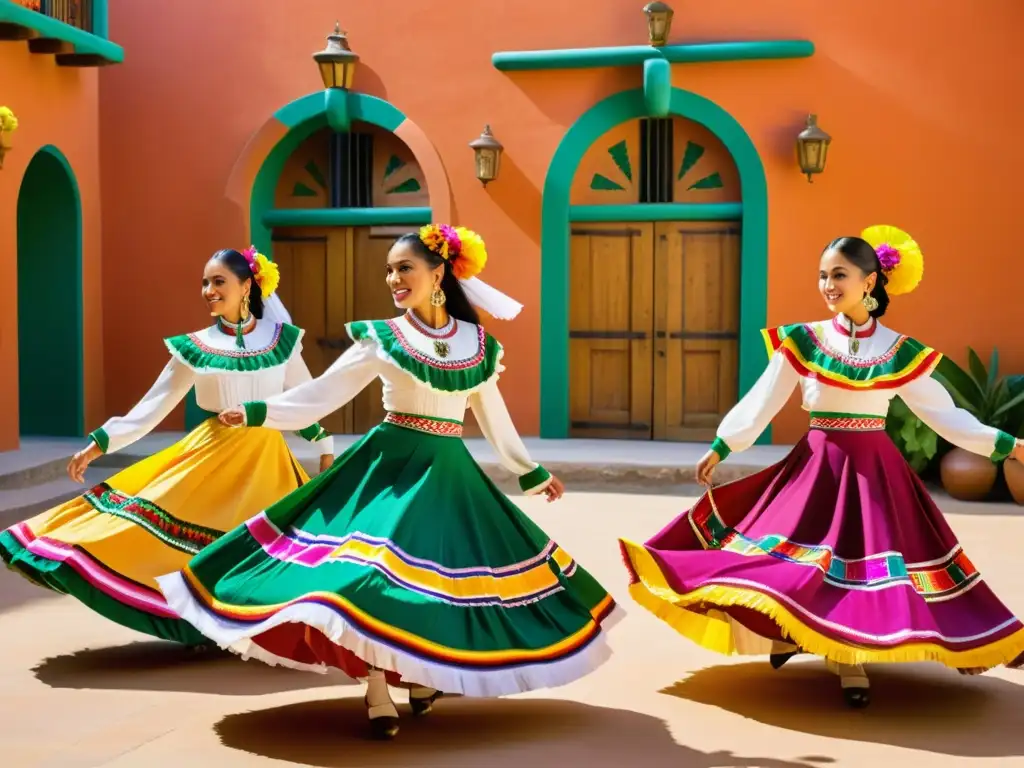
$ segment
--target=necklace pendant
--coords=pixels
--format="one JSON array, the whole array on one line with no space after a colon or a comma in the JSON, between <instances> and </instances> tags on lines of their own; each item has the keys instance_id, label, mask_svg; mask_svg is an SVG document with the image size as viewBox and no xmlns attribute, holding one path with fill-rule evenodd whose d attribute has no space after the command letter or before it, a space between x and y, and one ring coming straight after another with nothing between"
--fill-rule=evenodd
<instances>
[{"instance_id":1,"label":"necklace pendant","mask_svg":"<svg viewBox=\"0 0 1024 768\"><path fill-rule=\"evenodd\" d=\"M850 342L850 352L853 354L857 354L860 348L860 344L859 340L855 337L853 337Z\"/></svg>"},{"instance_id":2,"label":"necklace pendant","mask_svg":"<svg viewBox=\"0 0 1024 768\"><path fill-rule=\"evenodd\" d=\"M442 359L447 358L450 353L450 347L448 343L439 339L435 339L433 343L435 353Z\"/></svg>"}]
</instances>

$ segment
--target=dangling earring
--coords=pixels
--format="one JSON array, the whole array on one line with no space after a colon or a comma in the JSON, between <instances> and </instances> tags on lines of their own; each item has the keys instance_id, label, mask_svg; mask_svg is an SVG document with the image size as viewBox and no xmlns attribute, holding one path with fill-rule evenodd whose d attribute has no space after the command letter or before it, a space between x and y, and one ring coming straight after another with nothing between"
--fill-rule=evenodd
<instances>
[{"instance_id":1,"label":"dangling earring","mask_svg":"<svg viewBox=\"0 0 1024 768\"><path fill-rule=\"evenodd\" d=\"M243 328L250 314L250 299L248 293L242 297L239 322L236 328L236 345L239 349L245 347Z\"/></svg>"},{"instance_id":2,"label":"dangling earring","mask_svg":"<svg viewBox=\"0 0 1024 768\"><path fill-rule=\"evenodd\" d=\"M862 299L862 303L865 309L870 313L878 309L879 305L878 301L869 293L865 292L864 298Z\"/></svg>"},{"instance_id":3,"label":"dangling earring","mask_svg":"<svg viewBox=\"0 0 1024 768\"><path fill-rule=\"evenodd\" d=\"M446 302L446 296L443 290L437 285L431 295L430 300L431 305L437 308L442 307Z\"/></svg>"}]
</instances>

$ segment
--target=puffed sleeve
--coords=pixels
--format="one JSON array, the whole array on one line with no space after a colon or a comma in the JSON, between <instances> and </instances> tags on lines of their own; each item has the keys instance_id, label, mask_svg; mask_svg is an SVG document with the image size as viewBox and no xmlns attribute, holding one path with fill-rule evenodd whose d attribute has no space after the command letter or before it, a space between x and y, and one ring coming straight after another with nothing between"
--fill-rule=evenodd
<instances>
[{"instance_id":1,"label":"puffed sleeve","mask_svg":"<svg viewBox=\"0 0 1024 768\"><path fill-rule=\"evenodd\" d=\"M983 424L967 410L958 407L945 387L932 376L922 376L900 388L897 393L916 416L936 433L951 443L965 450L1000 461L1012 453L1016 442L1012 435Z\"/></svg>"},{"instance_id":2,"label":"puffed sleeve","mask_svg":"<svg viewBox=\"0 0 1024 768\"><path fill-rule=\"evenodd\" d=\"M497 379L493 379L469 395L469 404L485 437L495 450L503 466L518 476L520 487L526 494L531 495L542 492L551 482L551 475L545 468L532 461L524 444L515 428L503 398L498 388Z\"/></svg>"},{"instance_id":3,"label":"puffed sleeve","mask_svg":"<svg viewBox=\"0 0 1024 768\"><path fill-rule=\"evenodd\" d=\"M747 450L754 443L789 399L799 380L800 376L782 353L776 352L772 356L766 369L745 396L729 411L720 424L712 448L723 461L731 452Z\"/></svg>"},{"instance_id":4,"label":"puffed sleeve","mask_svg":"<svg viewBox=\"0 0 1024 768\"><path fill-rule=\"evenodd\" d=\"M297 431L317 422L324 417L345 405L379 375L381 363L377 356L374 341L366 340L354 343L321 375L264 401L251 401L243 404L246 416L246 424L250 426L263 426L281 431Z\"/></svg>"},{"instance_id":5,"label":"puffed sleeve","mask_svg":"<svg viewBox=\"0 0 1024 768\"><path fill-rule=\"evenodd\" d=\"M284 388L286 392L312 380L313 378L301 355L302 348L300 343L293 352L286 365ZM321 426L318 421L297 431L298 435L319 447L321 455L334 455L334 440L330 433Z\"/></svg>"},{"instance_id":6,"label":"puffed sleeve","mask_svg":"<svg viewBox=\"0 0 1024 768\"><path fill-rule=\"evenodd\" d=\"M128 446L146 435L159 425L182 400L193 385L195 376L191 368L172 357L168 362L149 391L126 415L112 418L89 435L103 453L112 453Z\"/></svg>"}]
</instances>

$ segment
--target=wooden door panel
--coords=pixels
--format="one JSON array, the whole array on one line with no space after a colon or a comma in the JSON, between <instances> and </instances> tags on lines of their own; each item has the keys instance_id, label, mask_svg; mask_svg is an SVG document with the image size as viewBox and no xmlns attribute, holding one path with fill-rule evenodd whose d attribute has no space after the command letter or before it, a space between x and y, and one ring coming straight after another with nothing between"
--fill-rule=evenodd
<instances>
[{"instance_id":1,"label":"wooden door panel","mask_svg":"<svg viewBox=\"0 0 1024 768\"><path fill-rule=\"evenodd\" d=\"M351 320L376 320L392 318L402 313L394 304L385 281L387 254L395 238L391 234L375 235L370 228L359 228L352 231L354 246L352 250L351 277L348 283L351 287ZM377 378L352 401L353 433L362 434L381 423L385 415L382 400L382 382Z\"/></svg>"},{"instance_id":2,"label":"wooden door panel","mask_svg":"<svg viewBox=\"0 0 1024 768\"><path fill-rule=\"evenodd\" d=\"M657 226L657 267L655 389L655 438L668 440L701 441L712 439L721 419L737 400L739 300L739 227L731 224L714 222L666 222Z\"/></svg>"},{"instance_id":3,"label":"wooden door panel","mask_svg":"<svg viewBox=\"0 0 1024 768\"><path fill-rule=\"evenodd\" d=\"M570 266L570 434L574 437L650 438L651 433L651 373L653 314L653 227L648 224L594 224L572 230Z\"/></svg>"},{"instance_id":4,"label":"wooden door panel","mask_svg":"<svg viewBox=\"0 0 1024 768\"><path fill-rule=\"evenodd\" d=\"M321 230L292 229L276 232L273 239L275 260L281 272L279 296L291 315L293 323L304 330L302 357L315 378L327 369L341 351L328 346L327 340L337 335L331 316L330 272L339 260L344 261L344 251L338 252L338 244L329 233ZM340 433L348 432L348 424L344 414L340 411L329 415L321 422L328 431Z\"/></svg>"}]
</instances>

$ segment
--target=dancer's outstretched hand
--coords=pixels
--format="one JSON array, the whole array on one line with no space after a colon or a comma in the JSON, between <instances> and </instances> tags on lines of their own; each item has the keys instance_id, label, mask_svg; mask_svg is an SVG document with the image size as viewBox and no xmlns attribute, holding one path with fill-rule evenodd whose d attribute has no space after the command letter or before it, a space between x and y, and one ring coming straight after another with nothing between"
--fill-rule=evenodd
<instances>
[{"instance_id":1,"label":"dancer's outstretched hand","mask_svg":"<svg viewBox=\"0 0 1024 768\"><path fill-rule=\"evenodd\" d=\"M322 454L320 458L319 472L323 473L332 466L335 459L334 454Z\"/></svg>"},{"instance_id":2,"label":"dancer's outstretched hand","mask_svg":"<svg viewBox=\"0 0 1024 768\"><path fill-rule=\"evenodd\" d=\"M219 421L224 425L233 427L244 426L246 418L244 409L241 405L224 411L222 411L218 416Z\"/></svg>"},{"instance_id":3,"label":"dancer's outstretched hand","mask_svg":"<svg viewBox=\"0 0 1024 768\"><path fill-rule=\"evenodd\" d=\"M543 492L547 497L547 502L553 502L558 500L563 496L565 489L564 484L556 477L552 475L550 484L545 488Z\"/></svg>"},{"instance_id":4,"label":"dancer's outstretched hand","mask_svg":"<svg viewBox=\"0 0 1024 768\"><path fill-rule=\"evenodd\" d=\"M709 450L700 460L697 465L696 472L696 478L698 482L706 487L710 487L712 483L712 476L714 468L721 460L718 454L714 450Z\"/></svg>"},{"instance_id":5,"label":"dancer's outstretched hand","mask_svg":"<svg viewBox=\"0 0 1024 768\"><path fill-rule=\"evenodd\" d=\"M84 475L87 468L95 459L99 457L102 453L97 444L93 441L84 449L75 454L70 461L67 467L67 473L72 480L78 483L84 483Z\"/></svg>"}]
</instances>

